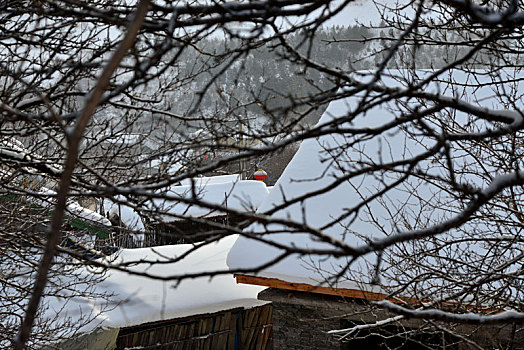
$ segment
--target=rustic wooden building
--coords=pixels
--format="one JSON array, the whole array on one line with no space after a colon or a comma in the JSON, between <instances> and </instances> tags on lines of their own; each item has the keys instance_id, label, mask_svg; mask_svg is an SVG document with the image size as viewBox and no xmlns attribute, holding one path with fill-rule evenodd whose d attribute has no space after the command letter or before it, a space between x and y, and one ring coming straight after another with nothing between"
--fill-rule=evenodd
<instances>
[{"instance_id":1,"label":"rustic wooden building","mask_svg":"<svg viewBox=\"0 0 524 350\"><path fill-rule=\"evenodd\" d=\"M272 349L272 307L269 302L258 300L256 295L264 288L237 284L232 274L218 275L213 278L205 277L187 279L179 283L129 274L122 271L110 270L104 279L94 286L87 297L70 300L64 305L65 299L49 297L44 301L51 307L62 309L59 315L69 322L78 323L90 320L82 329L81 333L58 345L54 344L49 348L108 350L130 348L161 349ZM180 261L170 262L194 247L186 244L135 249L123 249L118 255L109 259L116 259L115 263L132 263L129 269L162 278L170 275L187 273L192 274L207 271L226 270L225 257L238 236L231 236L202 248ZM96 295L110 298L97 300ZM86 275L93 272L85 268ZM145 261L154 261L151 265Z\"/></svg>"},{"instance_id":2,"label":"rustic wooden building","mask_svg":"<svg viewBox=\"0 0 524 350\"><path fill-rule=\"evenodd\" d=\"M168 320L153 322L120 329L116 341L116 349L121 350L132 348L139 348L171 350L186 349L207 349L211 350L238 349L269 350L273 349L272 338L272 304L267 304L250 308L236 308L208 314L202 314Z\"/></svg>"},{"instance_id":3,"label":"rustic wooden building","mask_svg":"<svg viewBox=\"0 0 524 350\"><path fill-rule=\"evenodd\" d=\"M364 327L349 334L343 332L333 333L334 330L340 330L368 324L378 324L383 320L394 318L399 316L373 305L373 302L388 299L386 294L355 289L322 287L305 283L289 282L284 280L245 275L236 275L237 282L242 283L269 287L258 294L258 300L272 302L272 328L274 349L290 349L311 350L334 349L346 350L355 349L402 349L406 350L431 349L474 349L477 345L487 349L524 349L524 335L519 332L515 324L489 325L480 326L470 325L456 325L451 329L446 324L415 319L402 319L386 323L382 326L371 328Z\"/></svg>"}]
</instances>

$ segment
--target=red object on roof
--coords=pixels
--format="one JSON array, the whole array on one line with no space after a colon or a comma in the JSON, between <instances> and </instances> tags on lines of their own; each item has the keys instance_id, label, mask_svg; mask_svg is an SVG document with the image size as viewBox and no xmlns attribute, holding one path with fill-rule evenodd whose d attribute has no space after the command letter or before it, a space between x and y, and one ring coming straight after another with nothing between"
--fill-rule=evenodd
<instances>
[{"instance_id":1,"label":"red object on roof","mask_svg":"<svg viewBox=\"0 0 524 350\"><path fill-rule=\"evenodd\" d=\"M253 175L256 180L263 181L266 177L267 179L267 173L263 170L257 170Z\"/></svg>"}]
</instances>

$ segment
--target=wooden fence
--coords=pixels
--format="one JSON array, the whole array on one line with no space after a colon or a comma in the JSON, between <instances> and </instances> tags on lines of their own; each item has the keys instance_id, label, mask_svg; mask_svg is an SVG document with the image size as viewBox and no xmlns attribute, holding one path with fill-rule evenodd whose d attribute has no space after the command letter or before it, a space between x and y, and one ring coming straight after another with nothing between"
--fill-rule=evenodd
<instances>
[{"instance_id":1,"label":"wooden fence","mask_svg":"<svg viewBox=\"0 0 524 350\"><path fill-rule=\"evenodd\" d=\"M200 315L166 321L156 322L138 326L121 329L117 341L117 349L141 349L186 350L194 349L219 350L227 349L232 350L268 350L273 348L272 333L272 304L247 309L239 308L212 314Z\"/></svg>"}]
</instances>

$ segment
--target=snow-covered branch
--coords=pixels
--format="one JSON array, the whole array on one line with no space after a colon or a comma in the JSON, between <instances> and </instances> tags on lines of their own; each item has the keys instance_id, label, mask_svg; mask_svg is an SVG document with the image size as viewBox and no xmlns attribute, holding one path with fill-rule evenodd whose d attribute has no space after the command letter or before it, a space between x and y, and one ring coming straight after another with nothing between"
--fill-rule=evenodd
<instances>
[{"instance_id":1,"label":"snow-covered branch","mask_svg":"<svg viewBox=\"0 0 524 350\"><path fill-rule=\"evenodd\" d=\"M477 313L469 313L459 314L447 312L439 309L421 310L411 310L388 301L380 301L376 303L379 306L406 317L413 318L422 318L450 322L454 322L472 324L486 324L517 323L524 323L524 314L516 311L505 311L491 315L485 315Z\"/></svg>"}]
</instances>

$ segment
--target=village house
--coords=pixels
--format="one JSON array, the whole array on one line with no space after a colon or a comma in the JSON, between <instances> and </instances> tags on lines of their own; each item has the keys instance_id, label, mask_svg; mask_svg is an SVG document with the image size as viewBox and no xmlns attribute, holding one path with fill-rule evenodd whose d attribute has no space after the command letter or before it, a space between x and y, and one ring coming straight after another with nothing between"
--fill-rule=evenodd
<instances>
[{"instance_id":1,"label":"village house","mask_svg":"<svg viewBox=\"0 0 524 350\"><path fill-rule=\"evenodd\" d=\"M53 322L69 322L86 323L76 336L59 344L51 344L49 348L95 350L135 348L176 349L272 349L272 310L269 302L257 300L256 296L264 288L256 286L238 285L231 274L217 275L211 279L206 276L186 279L180 282L163 280L169 276L204 273L210 271L227 271L226 256L238 236L234 235L223 239L218 242L204 246L180 261L168 262L181 256L194 246L187 244L123 250L105 260L115 265L127 262L141 262L132 266L130 270L160 279L156 279L115 270L109 271L103 280L91 289L91 296L74 300L46 297L46 305L51 309L60 309L59 319ZM86 267L83 274L89 275L94 272ZM108 296L107 300L93 296Z\"/></svg>"}]
</instances>

